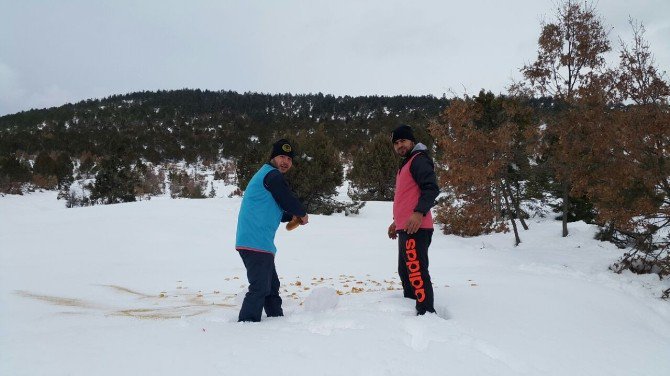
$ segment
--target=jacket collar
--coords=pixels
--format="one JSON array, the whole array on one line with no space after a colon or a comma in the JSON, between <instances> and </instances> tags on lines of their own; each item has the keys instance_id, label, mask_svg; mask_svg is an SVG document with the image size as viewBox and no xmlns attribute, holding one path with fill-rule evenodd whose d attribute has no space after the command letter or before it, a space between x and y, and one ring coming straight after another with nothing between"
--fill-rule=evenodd
<instances>
[{"instance_id":1,"label":"jacket collar","mask_svg":"<svg viewBox=\"0 0 670 376\"><path fill-rule=\"evenodd\" d=\"M416 143L414 147L410 153L405 157L403 157L401 163L400 167L402 168L415 154L422 153L427 154L428 150L426 146L422 143Z\"/></svg>"}]
</instances>

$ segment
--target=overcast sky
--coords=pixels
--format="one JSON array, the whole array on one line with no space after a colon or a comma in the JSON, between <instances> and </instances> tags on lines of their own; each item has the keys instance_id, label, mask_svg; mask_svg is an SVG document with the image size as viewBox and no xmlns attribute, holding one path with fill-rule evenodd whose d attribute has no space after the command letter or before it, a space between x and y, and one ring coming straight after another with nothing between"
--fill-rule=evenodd
<instances>
[{"instance_id":1,"label":"overcast sky","mask_svg":"<svg viewBox=\"0 0 670 376\"><path fill-rule=\"evenodd\" d=\"M192 88L279 93L326 93L338 95L408 95L476 94L482 87L500 94L519 74L518 69L535 58L541 21L554 19L556 0L367 1L339 0L271 1L179 0L0 0L0 115L142 90ZM659 68L670 73L670 0L599 0L597 7L606 25L612 28L610 35L613 47L618 48L618 38L630 39L629 16L643 22Z\"/></svg>"}]
</instances>

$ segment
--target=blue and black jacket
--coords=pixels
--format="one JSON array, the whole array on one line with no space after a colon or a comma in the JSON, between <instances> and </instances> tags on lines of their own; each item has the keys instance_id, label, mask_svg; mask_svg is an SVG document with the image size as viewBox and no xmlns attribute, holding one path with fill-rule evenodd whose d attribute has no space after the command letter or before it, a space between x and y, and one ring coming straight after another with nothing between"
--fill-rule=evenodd
<instances>
[{"instance_id":1,"label":"blue and black jacket","mask_svg":"<svg viewBox=\"0 0 670 376\"><path fill-rule=\"evenodd\" d=\"M291 191L282 173L270 164L266 162L251 179L245 191L238 217L236 244L237 251L241 249L275 254L277 250L274 241L275 234L281 222L286 222L291 220L293 216L304 217L306 212L298 200Z\"/></svg>"}]
</instances>

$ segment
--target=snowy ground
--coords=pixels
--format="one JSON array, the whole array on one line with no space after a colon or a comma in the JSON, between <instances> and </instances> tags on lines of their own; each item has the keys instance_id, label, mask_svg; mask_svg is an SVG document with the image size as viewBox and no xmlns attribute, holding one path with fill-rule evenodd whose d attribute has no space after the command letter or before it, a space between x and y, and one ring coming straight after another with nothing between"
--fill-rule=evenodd
<instances>
[{"instance_id":1,"label":"snowy ground","mask_svg":"<svg viewBox=\"0 0 670 376\"><path fill-rule=\"evenodd\" d=\"M358 217L312 216L310 224L289 233L281 228L276 239L279 250L276 263L281 278L286 316L252 324L236 322L241 293L247 288L243 265L233 248L239 197L198 200L156 199L137 203L66 209L53 193L37 193L22 197L0 197L0 375L404 375L670 375L670 304L656 298L663 285L652 276L614 275L606 267L622 253L611 245L592 240L594 229L584 224L572 224L569 238L560 238L560 225L550 221L531 222L531 231L522 234L523 243L515 249L509 233L466 239L436 233L430 251L430 269L435 287L438 316L414 317L413 301L401 298L396 270L396 244L385 236L390 219L390 203L370 202ZM318 287L326 297L315 298L308 295Z\"/></svg>"}]
</instances>

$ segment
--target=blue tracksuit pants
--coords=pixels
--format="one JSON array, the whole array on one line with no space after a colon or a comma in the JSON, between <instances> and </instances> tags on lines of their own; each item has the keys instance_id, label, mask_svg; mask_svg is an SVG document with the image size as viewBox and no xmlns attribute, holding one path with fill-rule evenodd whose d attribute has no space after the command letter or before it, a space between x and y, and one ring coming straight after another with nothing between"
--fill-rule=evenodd
<instances>
[{"instance_id":1,"label":"blue tracksuit pants","mask_svg":"<svg viewBox=\"0 0 670 376\"><path fill-rule=\"evenodd\" d=\"M238 321L247 321L260 322L263 309L265 310L267 317L283 316L283 311L281 307L282 300L279 294L280 281L279 281L274 262L274 255L270 253L250 251L242 249L238 251L246 268L249 285L249 289L245 296L239 315Z\"/></svg>"}]
</instances>

